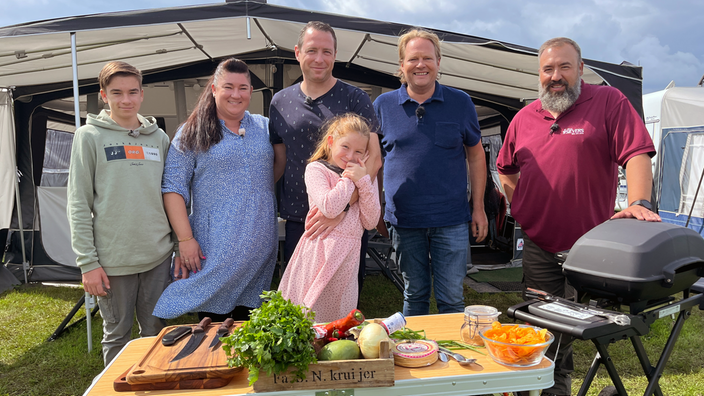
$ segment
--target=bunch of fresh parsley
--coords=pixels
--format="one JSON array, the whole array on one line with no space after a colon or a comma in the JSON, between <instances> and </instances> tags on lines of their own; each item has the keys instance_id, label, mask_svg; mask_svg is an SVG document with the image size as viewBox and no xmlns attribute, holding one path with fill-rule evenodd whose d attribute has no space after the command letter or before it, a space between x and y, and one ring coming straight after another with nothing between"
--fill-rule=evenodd
<instances>
[{"instance_id":1,"label":"bunch of fresh parsley","mask_svg":"<svg viewBox=\"0 0 704 396\"><path fill-rule=\"evenodd\" d=\"M305 379L309 364L318 362L311 342L314 340L315 334L312 328L314 316L312 312L283 298L280 291L264 291L261 296L265 301L261 307L251 311L250 320L245 322L223 341L223 347L227 353L230 367L241 366L249 370L249 386L258 380L260 370L269 375L283 373L292 365L295 369L294 374L296 378L301 380Z\"/></svg>"}]
</instances>

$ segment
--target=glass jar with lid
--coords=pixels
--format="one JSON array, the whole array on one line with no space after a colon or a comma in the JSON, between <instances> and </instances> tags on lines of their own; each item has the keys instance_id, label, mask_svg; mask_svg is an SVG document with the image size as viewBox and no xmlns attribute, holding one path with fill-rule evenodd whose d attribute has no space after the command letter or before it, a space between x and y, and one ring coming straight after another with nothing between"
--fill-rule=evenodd
<instances>
[{"instance_id":1,"label":"glass jar with lid","mask_svg":"<svg viewBox=\"0 0 704 396\"><path fill-rule=\"evenodd\" d=\"M473 305L465 307L464 316L464 323L461 328L461 341L468 344L476 346L483 346L484 344L482 339L479 333L479 329L490 326L494 321L498 321L498 318L501 313L495 307L480 305Z\"/></svg>"}]
</instances>

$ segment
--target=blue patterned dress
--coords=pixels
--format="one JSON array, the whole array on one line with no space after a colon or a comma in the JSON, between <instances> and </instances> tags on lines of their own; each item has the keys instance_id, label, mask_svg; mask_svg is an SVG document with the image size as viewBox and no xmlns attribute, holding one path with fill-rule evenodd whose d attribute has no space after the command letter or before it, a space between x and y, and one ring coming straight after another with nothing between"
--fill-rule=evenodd
<instances>
[{"instance_id":1,"label":"blue patterned dress","mask_svg":"<svg viewBox=\"0 0 704 396\"><path fill-rule=\"evenodd\" d=\"M180 130L176 135L167 156L162 185L162 193L175 192L183 197L187 206L192 196L192 212L189 218L193 233L206 258L202 262L202 270L195 274L191 272L189 278L175 281L163 293L154 310L154 316L169 319L191 312L209 312L226 315L237 306L259 307L261 303L259 296L263 290L269 290L276 260L278 237L273 176L273 149L269 141L267 118L246 112L241 124L246 133L242 138L226 128L223 121L223 139L203 154L180 150Z\"/></svg>"}]
</instances>

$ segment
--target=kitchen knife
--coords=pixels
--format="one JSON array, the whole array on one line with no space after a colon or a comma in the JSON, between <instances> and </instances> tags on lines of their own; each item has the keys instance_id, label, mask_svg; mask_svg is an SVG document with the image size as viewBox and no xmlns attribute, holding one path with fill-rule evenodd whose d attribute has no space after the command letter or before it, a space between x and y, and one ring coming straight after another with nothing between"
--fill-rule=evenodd
<instances>
[{"instance_id":1,"label":"kitchen knife","mask_svg":"<svg viewBox=\"0 0 704 396\"><path fill-rule=\"evenodd\" d=\"M162 344L165 346L170 346L176 343L180 339L191 332L192 328L191 326L182 326L176 328L165 335L162 339Z\"/></svg>"},{"instance_id":2,"label":"kitchen knife","mask_svg":"<svg viewBox=\"0 0 704 396\"><path fill-rule=\"evenodd\" d=\"M234 318L227 318L220 326L216 332L214 337L209 346L213 351L220 342L220 338L228 336L229 332L229 328L234 324Z\"/></svg>"},{"instance_id":3,"label":"kitchen knife","mask_svg":"<svg viewBox=\"0 0 704 396\"><path fill-rule=\"evenodd\" d=\"M205 330L211 322L211 318L205 317L198 325L193 328L191 337L186 345L181 350L170 362L171 363L179 360L183 358L188 356L196 350L202 342L206 335Z\"/></svg>"}]
</instances>

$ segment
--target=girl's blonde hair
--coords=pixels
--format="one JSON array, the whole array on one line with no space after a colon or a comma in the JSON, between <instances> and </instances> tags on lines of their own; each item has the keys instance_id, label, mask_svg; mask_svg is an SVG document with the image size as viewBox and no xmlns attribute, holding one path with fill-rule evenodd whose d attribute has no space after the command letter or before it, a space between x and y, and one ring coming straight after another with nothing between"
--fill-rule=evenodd
<instances>
[{"instance_id":1,"label":"girl's blonde hair","mask_svg":"<svg viewBox=\"0 0 704 396\"><path fill-rule=\"evenodd\" d=\"M316 150L307 162L311 163L320 159L329 160L331 156L331 150L327 142L328 136L332 136L334 140L345 136L352 132L356 132L369 139L371 131L368 123L366 119L354 113L348 113L336 116L326 121L320 129L324 132L318 143Z\"/></svg>"}]
</instances>

